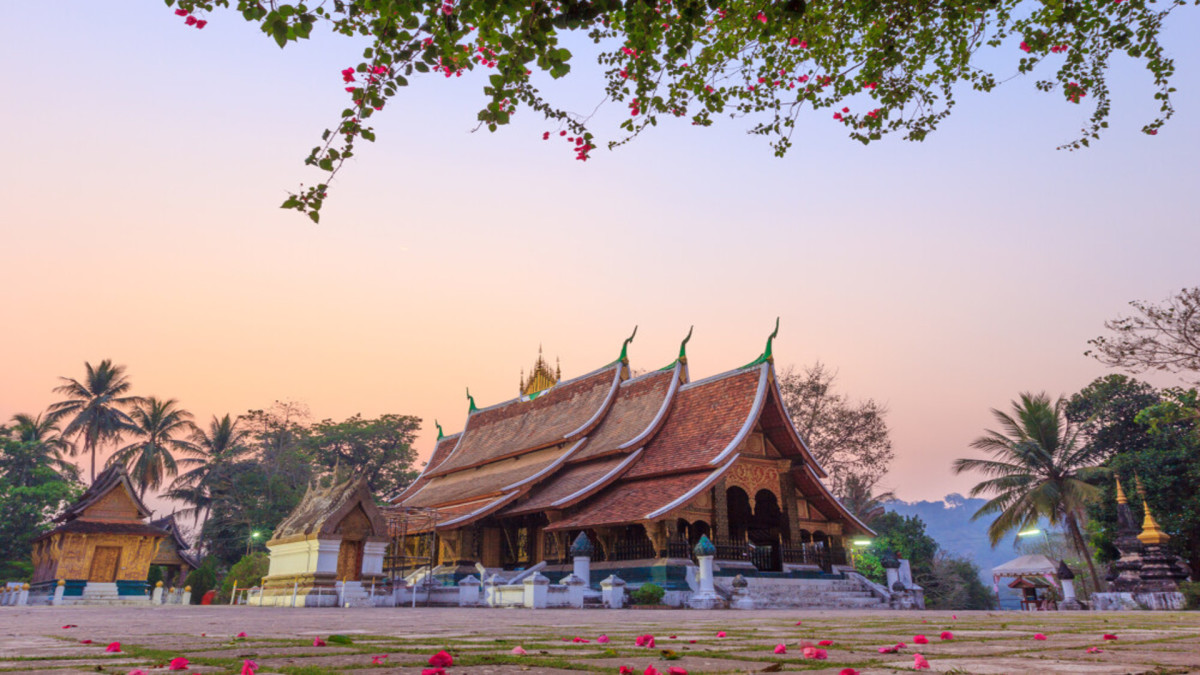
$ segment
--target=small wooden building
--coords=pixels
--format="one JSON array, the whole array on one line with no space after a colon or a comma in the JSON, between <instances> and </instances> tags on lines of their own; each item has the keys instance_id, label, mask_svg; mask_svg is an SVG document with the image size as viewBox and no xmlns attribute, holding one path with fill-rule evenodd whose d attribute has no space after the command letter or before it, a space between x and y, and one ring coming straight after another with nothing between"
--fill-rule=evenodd
<instances>
[{"instance_id":1,"label":"small wooden building","mask_svg":"<svg viewBox=\"0 0 1200 675\"><path fill-rule=\"evenodd\" d=\"M32 554L34 569L32 588L35 596L53 594L59 580L65 582L64 599L68 602L148 601L147 580L150 565L168 532L145 522L152 513L142 502L123 467L114 466L102 472L80 498L54 519L60 525L34 540Z\"/></svg>"},{"instance_id":2,"label":"small wooden building","mask_svg":"<svg viewBox=\"0 0 1200 675\"><path fill-rule=\"evenodd\" d=\"M277 527L271 540L266 544L270 554L269 574L263 578L262 604L291 604L294 596L296 606L322 606L338 604L339 597L345 602L363 594L363 584L383 580L383 558L389 540L386 522L375 504L366 477L337 480L329 487L311 486L294 511Z\"/></svg>"},{"instance_id":3,"label":"small wooden building","mask_svg":"<svg viewBox=\"0 0 1200 675\"><path fill-rule=\"evenodd\" d=\"M182 536L174 514L152 521L151 526L164 530L170 535L164 539L150 565L164 567L163 585L168 588L183 586L187 575L198 567L198 563L187 550L191 547Z\"/></svg>"}]
</instances>

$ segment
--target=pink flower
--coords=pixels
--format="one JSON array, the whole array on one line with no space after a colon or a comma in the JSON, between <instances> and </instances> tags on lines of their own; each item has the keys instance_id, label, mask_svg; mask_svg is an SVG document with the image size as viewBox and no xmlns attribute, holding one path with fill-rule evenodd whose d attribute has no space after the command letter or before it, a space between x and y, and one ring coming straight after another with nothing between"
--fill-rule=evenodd
<instances>
[{"instance_id":1,"label":"pink flower","mask_svg":"<svg viewBox=\"0 0 1200 675\"><path fill-rule=\"evenodd\" d=\"M1030 52L1031 50L1030 46L1024 41L1023 40L1020 44L1020 49L1025 52Z\"/></svg>"},{"instance_id":2,"label":"pink flower","mask_svg":"<svg viewBox=\"0 0 1200 675\"><path fill-rule=\"evenodd\" d=\"M446 672L444 668L427 668L423 669L421 675L446 675Z\"/></svg>"},{"instance_id":3,"label":"pink flower","mask_svg":"<svg viewBox=\"0 0 1200 675\"><path fill-rule=\"evenodd\" d=\"M794 47L799 45L801 43L800 42L799 38L797 38L793 37L789 39L789 45Z\"/></svg>"},{"instance_id":4,"label":"pink flower","mask_svg":"<svg viewBox=\"0 0 1200 675\"><path fill-rule=\"evenodd\" d=\"M648 665L642 675L662 675L662 673L656 669L653 665Z\"/></svg>"},{"instance_id":5,"label":"pink flower","mask_svg":"<svg viewBox=\"0 0 1200 675\"><path fill-rule=\"evenodd\" d=\"M610 638L606 635L600 635L596 640L597 643L605 644L610 642Z\"/></svg>"},{"instance_id":6,"label":"pink flower","mask_svg":"<svg viewBox=\"0 0 1200 675\"><path fill-rule=\"evenodd\" d=\"M149 675L147 672L141 669L135 669L131 671L126 675Z\"/></svg>"},{"instance_id":7,"label":"pink flower","mask_svg":"<svg viewBox=\"0 0 1200 675\"><path fill-rule=\"evenodd\" d=\"M234 637L239 638L244 638L248 637L247 633L243 631L244 632L240 632Z\"/></svg>"},{"instance_id":8,"label":"pink flower","mask_svg":"<svg viewBox=\"0 0 1200 675\"><path fill-rule=\"evenodd\" d=\"M1104 650L1102 648L1093 646L1094 647L1088 647L1085 652L1090 654L1099 653L1103 653Z\"/></svg>"},{"instance_id":9,"label":"pink flower","mask_svg":"<svg viewBox=\"0 0 1200 675\"><path fill-rule=\"evenodd\" d=\"M322 639L318 637L313 639L313 647L322 647L326 646L326 642Z\"/></svg>"},{"instance_id":10,"label":"pink flower","mask_svg":"<svg viewBox=\"0 0 1200 675\"><path fill-rule=\"evenodd\" d=\"M523 656L527 654L523 647L518 645L514 647L511 651L512 655Z\"/></svg>"},{"instance_id":11,"label":"pink flower","mask_svg":"<svg viewBox=\"0 0 1200 675\"><path fill-rule=\"evenodd\" d=\"M777 645L774 649L774 654L787 654L787 649L785 645L781 643Z\"/></svg>"},{"instance_id":12,"label":"pink flower","mask_svg":"<svg viewBox=\"0 0 1200 675\"><path fill-rule=\"evenodd\" d=\"M353 68L348 68L341 71L344 81L348 83L355 81L355 72Z\"/></svg>"},{"instance_id":13,"label":"pink flower","mask_svg":"<svg viewBox=\"0 0 1200 675\"><path fill-rule=\"evenodd\" d=\"M923 635L915 635L912 641L916 644L928 644L928 639Z\"/></svg>"},{"instance_id":14,"label":"pink flower","mask_svg":"<svg viewBox=\"0 0 1200 675\"><path fill-rule=\"evenodd\" d=\"M957 618L956 614L952 614L952 619L957 620Z\"/></svg>"},{"instance_id":15,"label":"pink flower","mask_svg":"<svg viewBox=\"0 0 1200 675\"><path fill-rule=\"evenodd\" d=\"M642 647L653 648L655 645L655 641L653 635L646 634L637 637L635 641L636 646Z\"/></svg>"},{"instance_id":16,"label":"pink flower","mask_svg":"<svg viewBox=\"0 0 1200 675\"><path fill-rule=\"evenodd\" d=\"M913 668L918 670L923 669L929 669L930 665L926 658L919 654L914 654L914 663Z\"/></svg>"},{"instance_id":17,"label":"pink flower","mask_svg":"<svg viewBox=\"0 0 1200 675\"><path fill-rule=\"evenodd\" d=\"M68 629L77 627L77 625L71 624L67 624L62 626L62 629Z\"/></svg>"},{"instance_id":18,"label":"pink flower","mask_svg":"<svg viewBox=\"0 0 1200 675\"><path fill-rule=\"evenodd\" d=\"M632 675L634 671L627 666L623 665L619 669L619 675Z\"/></svg>"},{"instance_id":19,"label":"pink flower","mask_svg":"<svg viewBox=\"0 0 1200 675\"><path fill-rule=\"evenodd\" d=\"M175 15L180 16L186 16L188 13L188 11L184 9L181 8L174 11Z\"/></svg>"},{"instance_id":20,"label":"pink flower","mask_svg":"<svg viewBox=\"0 0 1200 675\"><path fill-rule=\"evenodd\" d=\"M895 644L896 649L898 650L902 650L907 648L906 644L902 642Z\"/></svg>"},{"instance_id":21,"label":"pink flower","mask_svg":"<svg viewBox=\"0 0 1200 675\"><path fill-rule=\"evenodd\" d=\"M1047 638L1044 634L1040 633L1038 633L1033 636L1034 641L1035 640L1043 641L1048 639Z\"/></svg>"},{"instance_id":22,"label":"pink flower","mask_svg":"<svg viewBox=\"0 0 1200 675\"><path fill-rule=\"evenodd\" d=\"M716 635L717 638L725 638L727 635L725 631L718 631Z\"/></svg>"},{"instance_id":23,"label":"pink flower","mask_svg":"<svg viewBox=\"0 0 1200 675\"><path fill-rule=\"evenodd\" d=\"M823 649L815 648L817 647L807 646L802 651L804 658L808 658L821 660L827 658L827 651Z\"/></svg>"},{"instance_id":24,"label":"pink flower","mask_svg":"<svg viewBox=\"0 0 1200 675\"><path fill-rule=\"evenodd\" d=\"M388 657L387 653L386 654L378 655L372 656L372 665L380 665L384 663Z\"/></svg>"},{"instance_id":25,"label":"pink flower","mask_svg":"<svg viewBox=\"0 0 1200 675\"><path fill-rule=\"evenodd\" d=\"M797 626L801 626L802 625L802 621L797 621L795 625Z\"/></svg>"},{"instance_id":26,"label":"pink flower","mask_svg":"<svg viewBox=\"0 0 1200 675\"><path fill-rule=\"evenodd\" d=\"M112 642L105 649L106 653L117 653L122 652L120 642ZM88 643L92 642L89 639Z\"/></svg>"},{"instance_id":27,"label":"pink flower","mask_svg":"<svg viewBox=\"0 0 1200 675\"><path fill-rule=\"evenodd\" d=\"M688 675L688 671L686 669L679 667L669 667L668 671L668 675Z\"/></svg>"},{"instance_id":28,"label":"pink flower","mask_svg":"<svg viewBox=\"0 0 1200 675\"><path fill-rule=\"evenodd\" d=\"M823 647L827 646L831 646L834 642L831 640L825 639L827 640L822 640L817 643L818 645Z\"/></svg>"},{"instance_id":29,"label":"pink flower","mask_svg":"<svg viewBox=\"0 0 1200 675\"><path fill-rule=\"evenodd\" d=\"M859 671L852 668L845 668L839 672L839 675L860 675Z\"/></svg>"},{"instance_id":30,"label":"pink flower","mask_svg":"<svg viewBox=\"0 0 1200 675\"><path fill-rule=\"evenodd\" d=\"M888 647L882 647L878 648L878 652L882 654L895 653L899 650L899 646L892 646Z\"/></svg>"},{"instance_id":31,"label":"pink flower","mask_svg":"<svg viewBox=\"0 0 1200 675\"><path fill-rule=\"evenodd\" d=\"M877 83L875 82L870 82L865 84L864 85L864 89L873 90L877 89Z\"/></svg>"},{"instance_id":32,"label":"pink flower","mask_svg":"<svg viewBox=\"0 0 1200 675\"><path fill-rule=\"evenodd\" d=\"M196 22L195 27L198 29L202 29L208 24L207 20L205 20L201 19Z\"/></svg>"},{"instance_id":33,"label":"pink flower","mask_svg":"<svg viewBox=\"0 0 1200 675\"><path fill-rule=\"evenodd\" d=\"M195 16L190 15L185 19L185 24L190 26L195 25L198 20Z\"/></svg>"},{"instance_id":34,"label":"pink flower","mask_svg":"<svg viewBox=\"0 0 1200 675\"><path fill-rule=\"evenodd\" d=\"M255 675L255 671L260 667L255 661L246 659L248 660L244 660L241 672L241 675Z\"/></svg>"},{"instance_id":35,"label":"pink flower","mask_svg":"<svg viewBox=\"0 0 1200 675\"><path fill-rule=\"evenodd\" d=\"M939 636L941 640L953 640L954 638L952 632L948 631L943 631Z\"/></svg>"},{"instance_id":36,"label":"pink flower","mask_svg":"<svg viewBox=\"0 0 1200 675\"><path fill-rule=\"evenodd\" d=\"M445 668L453 665L453 658L445 649L430 657L428 661L429 665L435 668Z\"/></svg>"},{"instance_id":37,"label":"pink flower","mask_svg":"<svg viewBox=\"0 0 1200 675\"><path fill-rule=\"evenodd\" d=\"M79 641L80 644L91 644L94 642L90 639L84 639Z\"/></svg>"},{"instance_id":38,"label":"pink flower","mask_svg":"<svg viewBox=\"0 0 1200 675\"><path fill-rule=\"evenodd\" d=\"M176 657L169 662L168 670L186 670L188 667L188 659L185 657Z\"/></svg>"},{"instance_id":39,"label":"pink flower","mask_svg":"<svg viewBox=\"0 0 1200 675\"><path fill-rule=\"evenodd\" d=\"M1112 640L1116 640L1120 639L1116 635L1112 634L1105 634L1102 636L1103 640L1107 641Z\"/></svg>"},{"instance_id":40,"label":"pink flower","mask_svg":"<svg viewBox=\"0 0 1200 675\"><path fill-rule=\"evenodd\" d=\"M760 11L756 15L755 19L763 23L767 23L767 18L764 13Z\"/></svg>"}]
</instances>

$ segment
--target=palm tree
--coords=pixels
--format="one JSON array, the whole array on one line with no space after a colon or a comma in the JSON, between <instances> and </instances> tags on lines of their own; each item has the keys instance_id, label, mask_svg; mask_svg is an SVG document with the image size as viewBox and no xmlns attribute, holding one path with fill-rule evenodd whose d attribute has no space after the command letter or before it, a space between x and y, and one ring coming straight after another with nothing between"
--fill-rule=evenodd
<instances>
[{"instance_id":1,"label":"palm tree","mask_svg":"<svg viewBox=\"0 0 1200 675\"><path fill-rule=\"evenodd\" d=\"M105 359L96 368L85 361L86 375L83 382L70 378L60 378L63 383L54 389L55 393L64 394L68 399L51 405L48 412L55 417L70 416L71 420L62 431L63 437L78 436L83 439L83 451L91 454L91 481L95 480L96 455L99 444L119 438L123 432L130 430L132 422L127 414L122 410L138 402L141 398L126 395L131 386L125 374L125 367L112 364L111 360ZM72 455L78 449L72 446Z\"/></svg>"},{"instance_id":2,"label":"palm tree","mask_svg":"<svg viewBox=\"0 0 1200 675\"><path fill-rule=\"evenodd\" d=\"M1080 529L1086 504L1098 498L1101 491L1093 482L1107 475L1110 470L1096 465L1104 459L1101 452L1080 441L1077 431L1065 419L1065 399L1061 398L1052 403L1046 394L1021 393L1020 400L1012 403L1012 415L993 409L992 413L1003 428L1003 433L991 430L971 443L972 447L989 452L994 459L959 459L954 462L954 472L977 471L991 477L972 488L971 496L995 495L973 516L973 520L994 513L996 517L987 530L993 547L1009 532L1034 526L1041 517L1047 519L1051 525L1063 524L1078 551L1087 562L1095 587L1100 588L1098 576Z\"/></svg>"},{"instance_id":3,"label":"palm tree","mask_svg":"<svg viewBox=\"0 0 1200 675\"><path fill-rule=\"evenodd\" d=\"M195 446L190 442L175 437L179 435L195 433L196 427L191 421L191 413L179 407L175 399L162 400L152 396L138 402L130 413L133 425L131 433L138 437L136 441L118 450L108 461L106 465L123 464L129 472L130 476L139 486L139 497L144 497L147 488L158 488L166 477L178 474L178 467L173 452L194 452Z\"/></svg>"},{"instance_id":4,"label":"palm tree","mask_svg":"<svg viewBox=\"0 0 1200 675\"><path fill-rule=\"evenodd\" d=\"M183 501L192 505L191 509L185 509L184 513L190 511L195 522L199 521L202 513L206 521L211 510L214 490L219 491L217 484L230 466L251 449L243 442L249 437L250 431L239 426L239 419L226 414L221 419L213 416L207 432L196 427L191 434L191 448L185 452L194 456L178 460L180 465L195 467L176 477L165 497L170 499Z\"/></svg>"},{"instance_id":5,"label":"palm tree","mask_svg":"<svg viewBox=\"0 0 1200 675\"><path fill-rule=\"evenodd\" d=\"M65 458L64 453L70 453L74 449L62 436L55 417L51 415L19 413L12 417L13 426L11 430L16 441L34 445L35 452L33 456L37 458L37 463L47 465L65 480L78 480L79 468ZM19 476L15 476L18 485L24 485L29 476L26 472L34 467L30 466L21 469Z\"/></svg>"},{"instance_id":6,"label":"palm tree","mask_svg":"<svg viewBox=\"0 0 1200 675\"><path fill-rule=\"evenodd\" d=\"M7 436L29 448L23 453L13 453L5 464L4 470L6 475L15 485L28 485L37 467L44 466L49 468L69 483L79 479L79 467L66 459L64 453L71 453L71 444L66 442L59 433L59 426L53 416L44 416L40 414L18 413L13 415L11 428L0 428L0 436Z\"/></svg>"},{"instance_id":7,"label":"palm tree","mask_svg":"<svg viewBox=\"0 0 1200 675\"><path fill-rule=\"evenodd\" d=\"M874 496L872 487L863 476L852 474L845 479L842 488L841 503L864 524L869 527L873 521L885 513L885 504L896 499L895 494L889 491Z\"/></svg>"}]
</instances>

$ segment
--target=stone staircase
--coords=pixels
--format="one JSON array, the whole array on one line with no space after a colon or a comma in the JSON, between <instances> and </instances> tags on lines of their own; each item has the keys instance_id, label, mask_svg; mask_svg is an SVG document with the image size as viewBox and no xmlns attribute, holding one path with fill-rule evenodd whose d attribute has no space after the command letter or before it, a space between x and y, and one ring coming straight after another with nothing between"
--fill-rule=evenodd
<instances>
[{"instance_id":1,"label":"stone staircase","mask_svg":"<svg viewBox=\"0 0 1200 675\"><path fill-rule=\"evenodd\" d=\"M373 600L370 596L369 592L360 581L348 581L343 584L341 599L342 606L355 607L369 607L374 606Z\"/></svg>"},{"instance_id":2,"label":"stone staircase","mask_svg":"<svg viewBox=\"0 0 1200 675\"><path fill-rule=\"evenodd\" d=\"M780 608L870 609L888 609L887 602L874 593L868 586L855 579L802 579L747 577L749 595L757 609ZM732 577L719 577L714 580L718 593L724 597L732 597Z\"/></svg>"},{"instance_id":3,"label":"stone staircase","mask_svg":"<svg viewBox=\"0 0 1200 675\"><path fill-rule=\"evenodd\" d=\"M78 596L63 599L66 604L106 605L113 606L142 605L150 604L147 596L120 596L116 583L107 583L89 582L84 589L82 597Z\"/></svg>"}]
</instances>

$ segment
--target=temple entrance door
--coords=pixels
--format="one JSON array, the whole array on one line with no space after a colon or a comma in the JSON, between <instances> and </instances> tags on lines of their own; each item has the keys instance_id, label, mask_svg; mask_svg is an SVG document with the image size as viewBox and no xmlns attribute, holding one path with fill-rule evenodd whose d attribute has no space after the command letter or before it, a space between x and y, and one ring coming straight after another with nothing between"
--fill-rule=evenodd
<instances>
[{"instance_id":1,"label":"temple entrance door","mask_svg":"<svg viewBox=\"0 0 1200 675\"><path fill-rule=\"evenodd\" d=\"M766 571L780 571L782 567L781 537L783 516L776 497L770 490L763 489L756 492L753 517L748 536L749 541L757 547L754 563L758 569Z\"/></svg>"},{"instance_id":2,"label":"temple entrance door","mask_svg":"<svg viewBox=\"0 0 1200 675\"><path fill-rule=\"evenodd\" d=\"M483 530L481 548L480 552L481 564L487 568L497 568L501 567L501 559L502 533L500 529L495 527L485 527Z\"/></svg>"},{"instance_id":3,"label":"temple entrance door","mask_svg":"<svg viewBox=\"0 0 1200 675\"><path fill-rule=\"evenodd\" d=\"M111 583L116 581L121 551L120 547L99 546L94 549L91 567L88 578L88 582Z\"/></svg>"},{"instance_id":4,"label":"temple entrance door","mask_svg":"<svg viewBox=\"0 0 1200 675\"><path fill-rule=\"evenodd\" d=\"M337 567L337 579L348 581L357 581L361 580L363 560L364 542L360 540L352 541L343 540L340 544Z\"/></svg>"}]
</instances>

